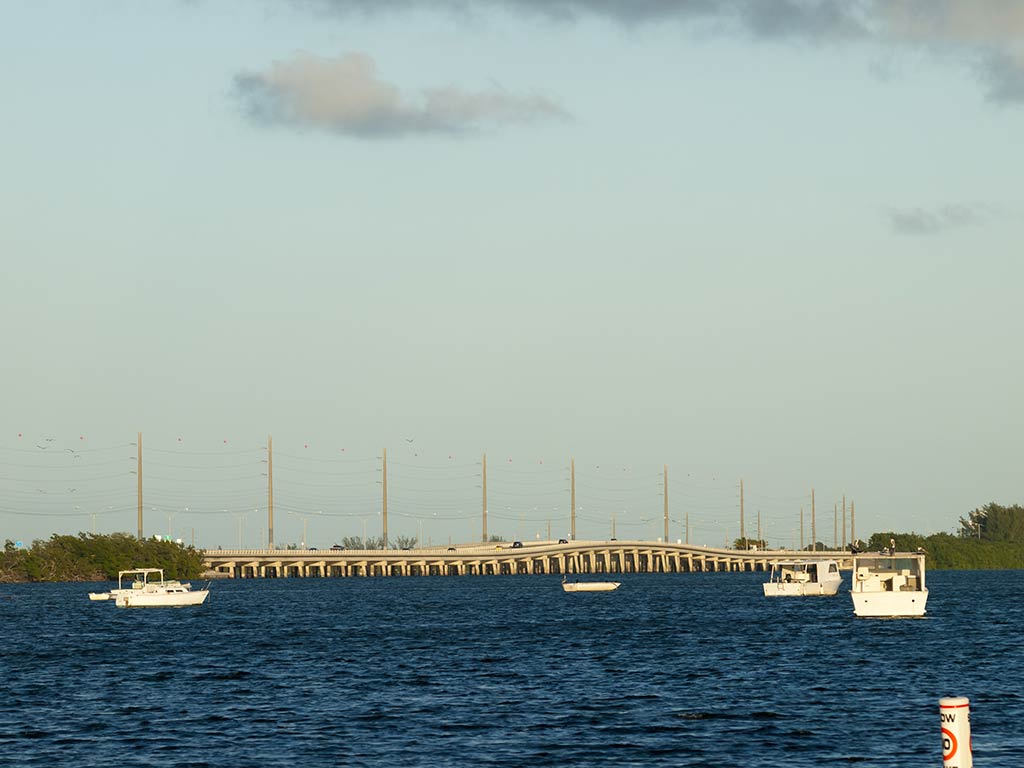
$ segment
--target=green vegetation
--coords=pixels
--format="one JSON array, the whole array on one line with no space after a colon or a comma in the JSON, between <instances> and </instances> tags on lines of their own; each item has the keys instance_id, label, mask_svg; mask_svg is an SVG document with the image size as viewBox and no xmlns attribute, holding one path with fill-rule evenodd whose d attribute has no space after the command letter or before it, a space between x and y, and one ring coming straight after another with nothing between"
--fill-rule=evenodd
<instances>
[{"instance_id":1,"label":"green vegetation","mask_svg":"<svg viewBox=\"0 0 1024 768\"><path fill-rule=\"evenodd\" d=\"M754 538L747 537L734 539L733 548L739 550L762 550L767 549L767 542L763 539L756 539Z\"/></svg>"},{"instance_id":2,"label":"green vegetation","mask_svg":"<svg viewBox=\"0 0 1024 768\"><path fill-rule=\"evenodd\" d=\"M1017 504L1007 507L992 502L960 518L960 528L957 534L940 533L924 536L913 533L879 532L872 535L866 547L867 551L877 551L888 547L890 539L895 539L897 550L912 551L922 547L927 553L929 567L936 569L1024 569L1024 508Z\"/></svg>"},{"instance_id":3,"label":"green vegetation","mask_svg":"<svg viewBox=\"0 0 1024 768\"><path fill-rule=\"evenodd\" d=\"M81 581L113 580L117 578L118 571L139 567L164 568L166 579L186 579L198 577L203 569L201 552L166 540L147 539L141 541L128 534L100 535L81 533L77 536L56 534L46 541L36 540L29 549L17 549L10 540L6 541L0 557L0 582Z\"/></svg>"},{"instance_id":4,"label":"green vegetation","mask_svg":"<svg viewBox=\"0 0 1024 768\"><path fill-rule=\"evenodd\" d=\"M981 541L1024 543L1024 508L1016 504L1007 508L992 502L969 513L966 519L961 516L959 535L964 538L976 538Z\"/></svg>"},{"instance_id":5,"label":"green vegetation","mask_svg":"<svg viewBox=\"0 0 1024 768\"><path fill-rule=\"evenodd\" d=\"M383 538L370 536L364 541L362 537L357 536L351 537L346 536L342 540L342 545L345 549L354 550L383 550Z\"/></svg>"}]
</instances>

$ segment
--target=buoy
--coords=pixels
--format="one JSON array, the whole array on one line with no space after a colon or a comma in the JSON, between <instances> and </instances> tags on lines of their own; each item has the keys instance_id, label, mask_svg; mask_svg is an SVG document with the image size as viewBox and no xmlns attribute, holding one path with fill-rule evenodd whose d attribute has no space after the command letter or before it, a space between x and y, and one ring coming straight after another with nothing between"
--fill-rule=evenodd
<instances>
[{"instance_id":1,"label":"buoy","mask_svg":"<svg viewBox=\"0 0 1024 768\"><path fill-rule=\"evenodd\" d=\"M973 764L970 728L969 701L966 697L942 698L939 702L943 757L943 768L972 768Z\"/></svg>"}]
</instances>

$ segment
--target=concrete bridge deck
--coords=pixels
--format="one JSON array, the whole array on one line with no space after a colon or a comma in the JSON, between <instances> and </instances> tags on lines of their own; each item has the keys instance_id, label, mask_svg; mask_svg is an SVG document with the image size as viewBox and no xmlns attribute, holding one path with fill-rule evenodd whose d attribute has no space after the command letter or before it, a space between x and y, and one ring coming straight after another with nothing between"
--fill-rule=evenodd
<instances>
[{"instance_id":1,"label":"concrete bridge deck","mask_svg":"<svg viewBox=\"0 0 1024 768\"><path fill-rule=\"evenodd\" d=\"M834 551L811 552L787 550L744 551L648 541L612 541L526 542L519 548L507 543L446 546L399 550L210 550L204 553L205 567L231 578L490 575L718 572L764 571L776 562L798 559L834 559L843 570L853 567L850 552Z\"/></svg>"}]
</instances>

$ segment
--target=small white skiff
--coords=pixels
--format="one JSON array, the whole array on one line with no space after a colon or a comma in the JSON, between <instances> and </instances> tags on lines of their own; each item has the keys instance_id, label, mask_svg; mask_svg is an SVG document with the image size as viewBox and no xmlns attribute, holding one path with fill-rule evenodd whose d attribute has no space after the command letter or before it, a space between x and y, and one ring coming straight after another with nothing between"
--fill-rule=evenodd
<instances>
[{"instance_id":1,"label":"small white skiff","mask_svg":"<svg viewBox=\"0 0 1024 768\"><path fill-rule=\"evenodd\" d=\"M928 594L925 582L925 555L921 553L893 553L889 554L856 554L853 559L853 579L851 591L855 615L859 617L890 618L920 617L924 615Z\"/></svg>"},{"instance_id":2,"label":"small white skiff","mask_svg":"<svg viewBox=\"0 0 1024 768\"><path fill-rule=\"evenodd\" d=\"M112 598L110 592L103 592L99 593L93 592L89 592L89 601L106 601Z\"/></svg>"},{"instance_id":3,"label":"small white skiff","mask_svg":"<svg viewBox=\"0 0 1024 768\"><path fill-rule=\"evenodd\" d=\"M589 592L612 591L616 589L620 586L620 582L585 581L567 582L563 577L562 587L565 592Z\"/></svg>"}]
</instances>

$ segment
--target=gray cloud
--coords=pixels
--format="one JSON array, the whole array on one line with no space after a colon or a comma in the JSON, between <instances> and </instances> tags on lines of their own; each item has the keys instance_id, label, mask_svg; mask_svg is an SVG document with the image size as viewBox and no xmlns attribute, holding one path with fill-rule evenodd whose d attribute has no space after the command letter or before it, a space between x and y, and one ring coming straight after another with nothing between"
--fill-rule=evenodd
<instances>
[{"instance_id":1,"label":"gray cloud","mask_svg":"<svg viewBox=\"0 0 1024 768\"><path fill-rule=\"evenodd\" d=\"M295 5L340 15L398 12L410 10L443 10L458 15L469 16L496 9L569 22L589 17L601 17L618 23L631 24L672 21L706 23L721 29L746 30L759 37L792 38L848 37L867 33L862 23L862 7L867 0L291 0Z\"/></svg>"},{"instance_id":2,"label":"gray cloud","mask_svg":"<svg viewBox=\"0 0 1024 768\"><path fill-rule=\"evenodd\" d=\"M590 16L629 25L672 21L723 34L743 34L763 40L791 40L822 43L850 40L870 40L890 47L924 49L941 56L956 58L978 73L992 101L1024 104L1024 1L1020 0L289 0L294 5L331 14L372 14L412 10L441 11L468 16L495 9L569 22Z\"/></svg>"},{"instance_id":3,"label":"gray cloud","mask_svg":"<svg viewBox=\"0 0 1024 768\"><path fill-rule=\"evenodd\" d=\"M987 86L989 99L996 102L1012 104L1017 103L1024 103L1024 58L1019 59L1005 54L994 54L984 58L978 67L980 76Z\"/></svg>"},{"instance_id":4,"label":"gray cloud","mask_svg":"<svg viewBox=\"0 0 1024 768\"><path fill-rule=\"evenodd\" d=\"M515 95L495 85L481 92L469 92L451 86L428 89L411 96L403 95L396 86L379 79L373 58L362 54L349 54L336 58L325 58L302 52L287 60L274 62L264 72L239 74L234 80L234 93L249 119L260 124L319 128L346 135L364 138L380 138L416 134L457 134L489 127L548 119L564 119L569 116L557 103L539 94Z\"/></svg>"},{"instance_id":5,"label":"gray cloud","mask_svg":"<svg viewBox=\"0 0 1024 768\"><path fill-rule=\"evenodd\" d=\"M962 227L982 224L991 219L992 211L988 206L976 204L952 204L931 210L922 208L902 209L890 209L886 212L893 230L896 234L915 235L931 235Z\"/></svg>"}]
</instances>

